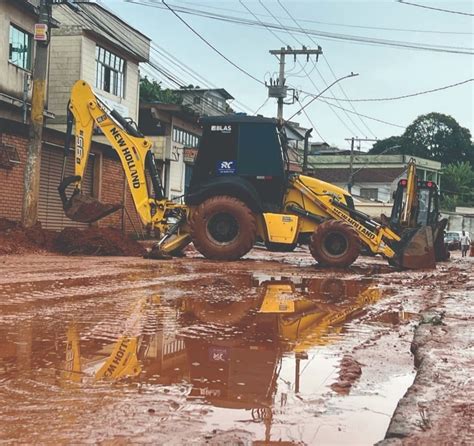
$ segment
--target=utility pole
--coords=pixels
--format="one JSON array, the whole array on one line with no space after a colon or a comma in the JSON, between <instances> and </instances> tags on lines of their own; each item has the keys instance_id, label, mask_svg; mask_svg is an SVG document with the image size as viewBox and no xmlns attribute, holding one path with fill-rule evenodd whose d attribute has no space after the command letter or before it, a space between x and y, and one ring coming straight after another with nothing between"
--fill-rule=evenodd
<instances>
[{"instance_id":1,"label":"utility pole","mask_svg":"<svg viewBox=\"0 0 474 446\"><path fill-rule=\"evenodd\" d=\"M316 55L316 62L318 59L319 55L323 53L322 49L319 45L317 49L309 49L304 46L300 49L293 49L290 47L282 47L278 50L269 50L270 54L277 56L279 60L279 75L277 80L271 79L269 84L266 84L268 91L268 96L270 97L277 98L277 118L281 123L283 120L283 110L284 100L287 96L288 89L286 85L285 72L285 55L293 55L295 62L298 55L305 55L308 61L311 55Z\"/></svg>"},{"instance_id":2,"label":"utility pole","mask_svg":"<svg viewBox=\"0 0 474 446\"><path fill-rule=\"evenodd\" d=\"M359 144L359 151L360 149L360 143L363 142L374 142L379 141L376 139L350 137L352 138L346 138L345 140L351 142L350 157L349 170L349 174L347 186L348 193L352 193L353 177L354 173L353 172L354 146L354 142L355 144L356 140Z\"/></svg>"},{"instance_id":3,"label":"utility pole","mask_svg":"<svg viewBox=\"0 0 474 446\"><path fill-rule=\"evenodd\" d=\"M46 85L48 58L48 49L50 37L51 7L50 0L40 0L39 13L39 21L35 26L35 35L36 47L33 74L33 84L31 108L31 118L29 134L29 143L24 174L24 192L22 222L25 227L31 227L36 223L37 219L39 192L40 166L44 117L44 112Z\"/></svg>"}]
</instances>

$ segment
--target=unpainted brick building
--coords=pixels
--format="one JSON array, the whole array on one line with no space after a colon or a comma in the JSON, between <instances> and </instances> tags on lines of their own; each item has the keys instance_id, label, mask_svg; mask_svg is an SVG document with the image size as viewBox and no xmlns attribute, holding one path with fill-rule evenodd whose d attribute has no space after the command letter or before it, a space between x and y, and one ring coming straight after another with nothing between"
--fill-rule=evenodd
<instances>
[{"instance_id":1,"label":"unpainted brick building","mask_svg":"<svg viewBox=\"0 0 474 446\"><path fill-rule=\"evenodd\" d=\"M92 154L87 170L86 181L84 182L85 192L107 203L123 203L125 208L95 223L102 227L114 227L129 232L141 231L141 223L135 208L118 155L109 146L94 141L91 150ZM17 221L21 220L24 191L24 170L28 147L28 126L8 119L0 118L0 216ZM57 170L62 168L64 133L46 128L43 135L44 140L41 159L40 192L38 214L38 219L45 228L59 230L65 227L86 227L89 225L70 221L62 211L62 205L57 190L60 174ZM66 174L72 174L72 156L67 157Z\"/></svg>"}]
</instances>

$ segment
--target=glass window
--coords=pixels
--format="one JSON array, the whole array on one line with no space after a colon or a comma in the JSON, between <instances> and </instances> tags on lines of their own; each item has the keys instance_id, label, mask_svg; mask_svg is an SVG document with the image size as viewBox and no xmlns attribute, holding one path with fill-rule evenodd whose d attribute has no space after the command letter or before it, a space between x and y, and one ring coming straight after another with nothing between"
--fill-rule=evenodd
<instances>
[{"instance_id":1,"label":"glass window","mask_svg":"<svg viewBox=\"0 0 474 446\"><path fill-rule=\"evenodd\" d=\"M102 90L110 93L116 96L124 97L125 69L125 61L120 57L101 47L97 47L96 52L96 87Z\"/></svg>"},{"instance_id":2,"label":"glass window","mask_svg":"<svg viewBox=\"0 0 474 446\"><path fill-rule=\"evenodd\" d=\"M360 196L364 198L375 200L378 200L378 189L376 188L361 188L360 191Z\"/></svg>"},{"instance_id":3,"label":"glass window","mask_svg":"<svg viewBox=\"0 0 474 446\"><path fill-rule=\"evenodd\" d=\"M13 64L25 70L31 70L32 52L32 36L13 25L10 25L9 44L9 61Z\"/></svg>"}]
</instances>

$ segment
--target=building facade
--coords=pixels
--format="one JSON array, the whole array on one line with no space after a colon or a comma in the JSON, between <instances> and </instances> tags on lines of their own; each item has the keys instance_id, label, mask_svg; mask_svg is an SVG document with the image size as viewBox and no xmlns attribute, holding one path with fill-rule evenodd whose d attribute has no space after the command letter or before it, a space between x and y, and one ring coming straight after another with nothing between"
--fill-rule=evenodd
<instances>
[{"instance_id":1,"label":"building facade","mask_svg":"<svg viewBox=\"0 0 474 446\"><path fill-rule=\"evenodd\" d=\"M188 89L184 89L176 90L174 91L182 97L182 105L190 109L200 116L213 116L233 113L228 101L232 100L235 98L224 89L212 89L190 88Z\"/></svg>"},{"instance_id":2,"label":"building facade","mask_svg":"<svg viewBox=\"0 0 474 446\"><path fill-rule=\"evenodd\" d=\"M46 124L43 134L43 144L40 163L40 184L38 200L38 219L45 228L56 230L69 226L86 228L87 224L72 222L65 217L57 190L61 178L64 155L66 108L72 84L82 78L89 82L105 101L124 115L137 119L139 99L139 63L148 60L149 40L110 12L97 4L81 2L72 7L65 5L53 5L53 26L49 52L49 76L47 84ZM25 164L28 156L29 132L29 106L31 90L25 80L31 77L35 53L34 26L38 19L38 0L0 0L0 192L2 196L0 203L0 216L14 220L21 220L24 191ZM140 224L119 158L103 136L94 138L86 172L83 181L83 191L103 202L123 203L125 208L100 221L99 225L116 227L128 231L140 228ZM73 156L68 156L66 166L65 177L73 173Z\"/></svg>"},{"instance_id":3,"label":"building facade","mask_svg":"<svg viewBox=\"0 0 474 446\"><path fill-rule=\"evenodd\" d=\"M29 117L28 112L31 100L30 80L33 67L35 48L33 37L34 31L34 26L38 19L37 0L0 0L0 117L27 123Z\"/></svg>"},{"instance_id":4,"label":"building facade","mask_svg":"<svg viewBox=\"0 0 474 446\"><path fill-rule=\"evenodd\" d=\"M317 178L331 183L348 190L348 184L352 182L351 193L362 198L386 203L392 201L392 195L396 188L399 180L405 176L407 164L411 158L415 158L418 177L423 180L431 180L437 183L439 188L441 181L441 162L405 155L373 155L357 153L353 155L351 164L351 155L322 154L309 156L309 164L311 168L311 175Z\"/></svg>"},{"instance_id":5,"label":"building facade","mask_svg":"<svg viewBox=\"0 0 474 446\"><path fill-rule=\"evenodd\" d=\"M165 195L171 199L177 199L185 194L189 185L194 160L202 134L202 130L198 123L198 115L187 108L180 105L156 103L142 103L140 107L140 114L139 127L152 142L152 149L160 174Z\"/></svg>"},{"instance_id":6,"label":"building facade","mask_svg":"<svg viewBox=\"0 0 474 446\"><path fill-rule=\"evenodd\" d=\"M51 56L48 103L50 109L55 115L55 119L50 121L49 125L58 128L64 128L66 120L66 110L71 88L78 79L82 79L91 85L96 93L112 108L116 109L123 116L138 121L139 99L139 64L149 60L150 46L150 39L128 25L107 9L96 3L76 3L77 11L66 5L54 5L53 16L60 24L52 33L50 52Z\"/></svg>"}]
</instances>

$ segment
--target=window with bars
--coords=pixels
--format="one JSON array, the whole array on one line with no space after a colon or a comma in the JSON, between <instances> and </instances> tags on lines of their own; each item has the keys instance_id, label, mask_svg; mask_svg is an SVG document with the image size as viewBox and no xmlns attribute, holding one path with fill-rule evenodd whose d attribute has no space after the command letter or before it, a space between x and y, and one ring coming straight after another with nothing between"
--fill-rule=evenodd
<instances>
[{"instance_id":1,"label":"window with bars","mask_svg":"<svg viewBox=\"0 0 474 446\"><path fill-rule=\"evenodd\" d=\"M11 24L10 23L9 42L9 62L25 70L31 70L32 54L32 35Z\"/></svg>"},{"instance_id":2,"label":"window with bars","mask_svg":"<svg viewBox=\"0 0 474 446\"><path fill-rule=\"evenodd\" d=\"M198 147L199 143L199 137L185 130L181 129L177 127L173 127L173 141L181 144L189 148L193 148Z\"/></svg>"},{"instance_id":3,"label":"window with bars","mask_svg":"<svg viewBox=\"0 0 474 446\"><path fill-rule=\"evenodd\" d=\"M125 67L125 60L109 51L97 45L96 50L96 87L104 91L119 97L124 97Z\"/></svg>"}]
</instances>

